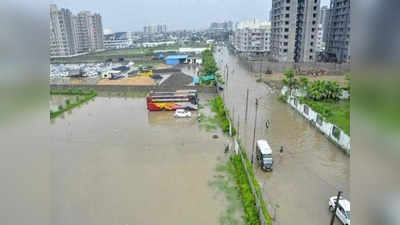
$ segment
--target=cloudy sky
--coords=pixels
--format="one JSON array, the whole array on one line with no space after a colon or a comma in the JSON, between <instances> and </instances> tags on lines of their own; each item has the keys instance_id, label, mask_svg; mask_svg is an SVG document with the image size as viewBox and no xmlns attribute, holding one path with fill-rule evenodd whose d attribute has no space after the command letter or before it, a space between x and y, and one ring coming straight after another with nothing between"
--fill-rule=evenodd
<instances>
[{"instance_id":1,"label":"cloudy sky","mask_svg":"<svg viewBox=\"0 0 400 225\"><path fill-rule=\"evenodd\" d=\"M87 10L100 13L103 19L103 27L110 29L115 32L120 31L141 31L144 24L167 24L169 30L182 29L198 29L207 28L211 22L220 22L230 20L235 22L247 19L254 19L265 20L268 16L269 11L271 7L271 0L50 0L51 3L55 3L60 8L69 8L74 14L81 10ZM321 0L324 5L328 4L329 0Z\"/></svg>"}]
</instances>

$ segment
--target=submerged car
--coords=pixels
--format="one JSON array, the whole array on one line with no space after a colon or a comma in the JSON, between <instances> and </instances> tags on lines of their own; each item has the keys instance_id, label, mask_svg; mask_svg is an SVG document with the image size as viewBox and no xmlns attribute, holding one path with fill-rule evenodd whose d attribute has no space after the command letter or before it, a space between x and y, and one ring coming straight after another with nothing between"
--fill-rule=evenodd
<instances>
[{"instance_id":1,"label":"submerged car","mask_svg":"<svg viewBox=\"0 0 400 225\"><path fill-rule=\"evenodd\" d=\"M177 109L175 112L174 116L180 118L187 118L191 117L191 112L189 111L187 111L183 109Z\"/></svg>"},{"instance_id":2,"label":"submerged car","mask_svg":"<svg viewBox=\"0 0 400 225\"><path fill-rule=\"evenodd\" d=\"M350 201L349 201L342 197L340 197L338 207L336 213L336 215L339 219L344 225L350 225ZM334 196L329 199L329 210L333 213L335 209L337 196Z\"/></svg>"}]
</instances>

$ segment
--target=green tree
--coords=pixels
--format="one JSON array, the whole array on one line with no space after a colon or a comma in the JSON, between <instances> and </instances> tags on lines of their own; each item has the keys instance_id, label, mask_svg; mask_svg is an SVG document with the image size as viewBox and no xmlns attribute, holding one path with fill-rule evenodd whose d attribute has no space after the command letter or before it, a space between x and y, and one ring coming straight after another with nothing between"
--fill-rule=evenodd
<instances>
[{"instance_id":1,"label":"green tree","mask_svg":"<svg viewBox=\"0 0 400 225\"><path fill-rule=\"evenodd\" d=\"M290 94L291 95L293 89L295 89L299 87L299 82L297 78L295 78L295 73L293 69L291 68L284 70L284 74L285 78L283 80L284 85L285 85L289 88Z\"/></svg>"}]
</instances>

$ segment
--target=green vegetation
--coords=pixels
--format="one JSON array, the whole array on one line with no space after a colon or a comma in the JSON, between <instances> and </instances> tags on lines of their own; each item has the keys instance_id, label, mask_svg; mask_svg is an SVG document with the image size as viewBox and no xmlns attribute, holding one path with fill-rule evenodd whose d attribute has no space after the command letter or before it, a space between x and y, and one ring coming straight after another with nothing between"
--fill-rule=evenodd
<instances>
[{"instance_id":1,"label":"green vegetation","mask_svg":"<svg viewBox=\"0 0 400 225\"><path fill-rule=\"evenodd\" d=\"M58 110L56 111L50 111L50 119L53 119L59 116L63 113L72 109L92 99L97 95L97 92L93 91L88 91L86 92L80 89L70 89L66 90L51 90L50 93L52 95L78 95L73 103L71 100L67 99L66 102L66 106L64 107L61 105L58 106Z\"/></svg>"},{"instance_id":2,"label":"green vegetation","mask_svg":"<svg viewBox=\"0 0 400 225\"><path fill-rule=\"evenodd\" d=\"M347 88L343 88L335 81L328 81L318 80L311 82L305 77L300 78L300 80L296 79L294 71L291 69L287 69L285 72L285 78L283 82L287 87L288 85L290 91L295 88L300 88L306 91L306 97L300 99L302 103L304 103L311 107L313 110L317 112L327 121L334 124L343 130L346 134L350 135L350 100L339 100L343 89L350 90L350 82L349 83ZM346 75L346 79L350 81L350 76L351 75ZM285 96L281 96L279 100L284 100Z\"/></svg>"},{"instance_id":3,"label":"green vegetation","mask_svg":"<svg viewBox=\"0 0 400 225\"><path fill-rule=\"evenodd\" d=\"M212 131L217 129L219 127L217 126L218 122L217 119L214 117L209 117L201 113L200 114L197 118L200 124L200 127L206 129L206 131Z\"/></svg>"},{"instance_id":4,"label":"green vegetation","mask_svg":"<svg viewBox=\"0 0 400 225\"><path fill-rule=\"evenodd\" d=\"M200 79L201 80L201 84L206 85L210 85L214 86L216 85L216 81L223 84L224 83L223 78L220 73L217 73L218 70L216 62L212 52L212 50L206 49L202 54L202 56L203 66L202 66L200 78L203 76L214 75L216 78L216 80L211 80L204 82Z\"/></svg>"},{"instance_id":5,"label":"green vegetation","mask_svg":"<svg viewBox=\"0 0 400 225\"><path fill-rule=\"evenodd\" d=\"M211 104L212 111L216 113L215 119L217 120L224 133L229 133L229 125L230 123L228 117L229 119L229 112L226 110L225 109L224 103L221 97L219 96L217 96L217 97L212 100L211 100L210 104ZM232 133L233 137L236 133L236 130L232 127Z\"/></svg>"},{"instance_id":6,"label":"green vegetation","mask_svg":"<svg viewBox=\"0 0 400 225\"><path fill-rule=\"evenodd\" d=\"M231 160L230 160L223 164L218 164L216 168L217 176L216 174L215 179L209 182L209 185L217 188L217 191L223 193L228 205L224 213L220 216L219 221L221 225L236 225L244 223L238 217L240 214L242 207L240 195L238 191L237 185L235 179L235 169L233 164Z\"/></svg>"},{"instance_id":7,"label":"green vegetation","mask_svg":"<svg viewBox=\"0 0 400 225\"><path fill-rule=\"evenodd\" d=\"M350 100L336 101L331 100L323 101L315 101L304 97L301 101L311 107L315 111L319 113L325 120L331 123L336 125L343 130L346 134L350 135Z\"/></svg>"}]
</instances>

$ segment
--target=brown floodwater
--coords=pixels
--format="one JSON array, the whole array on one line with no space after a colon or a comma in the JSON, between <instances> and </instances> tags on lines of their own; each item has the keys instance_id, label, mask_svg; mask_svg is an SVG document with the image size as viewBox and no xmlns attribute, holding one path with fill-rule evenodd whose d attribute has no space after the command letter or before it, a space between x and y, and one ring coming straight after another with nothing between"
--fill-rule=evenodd
<instances>
[{"instance_id":1,"label":"brown floodwater","mask_svg":"<svg viewBox=\"0 0 400 225\"><path fill-rule=\"evenodd\" d=\"M145 98L96 97L95 99L52 121L50 128L50 138L53 148L51 160L51 225L117 225L202 224L219 224L218 219L225 208L224 201L215 197L215 190L207 184L214 176L218 157L223 156L225 138L212 139L212 134L221 132L207 132L199 127L195 115L188 119L175 119L172 112L147 112ZM201 96L203 101L211 96Z\"/></svg>"},{"instance_id":2,"label":"brown floodwater","mask_svg":"<svg viewBox=\"0 0 400 225\"><path fill-rule=\"evenodd\" d=\"M229 74L224 95L227 106L234 115L236 128L239 119L239 134L245 145L250 159L252 154L252 146L255 115L255 98L259 100L255 140L266 139L273 150L274 172L263 172L255 165L255 173L263 189L266 202L271 206L275 207L277 221L281 225L320 225L329 223L331 215L328 210L328 198L335 195L340 190L344 192L345 197L349 197L349 180L350 176L349 159L345 154L305 120L288 105L277 100L277 93L262 83L256 83L257 76L248 72L236 57L229 54L227 49L223 48L221 52L215 54L217 63L222 72L228 63ZM248 121L245 121L246 90L249 89ZM268 119L272 122L268 130L265 124ZM280 156L279 152L280 146L284 146L284 151ZM335 224L342 224L337 219Z\"/></svg>"}]
</instances>

